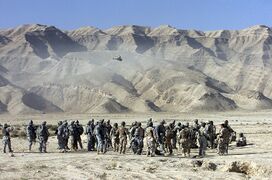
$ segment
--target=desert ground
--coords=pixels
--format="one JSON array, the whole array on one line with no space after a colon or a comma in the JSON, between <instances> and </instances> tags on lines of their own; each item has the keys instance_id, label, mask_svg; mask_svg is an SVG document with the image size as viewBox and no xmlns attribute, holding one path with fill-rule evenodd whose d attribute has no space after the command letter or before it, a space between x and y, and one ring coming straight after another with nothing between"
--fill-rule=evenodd
<instances>
[{"instance_id":1,"label":"desert ground","mask_svg":"<svg viewBox=\"0 0 272 180\"><path fill-rule=\"evenodd\" d=\"M7 115L0 115L0 124L7 122L14 126L18 125L23 126L31 119L37 124L45 120L50 124L56 124L60 120L72 120L79 119L81 124L85 125L90 118L99 119L111 119L112 122L120 122L124 120L129 124L136 120L142 122L144 126L147 119L152 117L156 125L162 118L169 122L175 119L179 122L183 123L188 122L192 123L193 119L197 118L201 121L213 120L219 130L219 124L228 119L232 128L238 133L243 132L247 138L248 146L237 148L233 142L229 150L229 155L223 156L216 155L216 150L208 150L205 158L184 158L179 151L175 151L173 156L163 157L164 156L148 157L144 155L134 155L129 151L124 156L110 151L103 155L98 155L94 152L86 152L86 137L83 135L85 150L75 152L59 153L57 149L57 141L55 136L51 136L48 145L48 153L44 154L38 153L38 143L36 143L31 153L27 151L27 139L18 137L12 139L12 144L14 152L14 158L7 154L0 153L0 179L236 179L272 179L272 140L270 139L272 136L272 112L266 111L260 111L258 112L244 112L193 114L166 114L162 113L148 114L56 114L31 115L19 115L15 116ZM195 148L192 152L192 157L198 153ZM0 149L2 152L2 145Z\"/></svg>"}]
</instances>

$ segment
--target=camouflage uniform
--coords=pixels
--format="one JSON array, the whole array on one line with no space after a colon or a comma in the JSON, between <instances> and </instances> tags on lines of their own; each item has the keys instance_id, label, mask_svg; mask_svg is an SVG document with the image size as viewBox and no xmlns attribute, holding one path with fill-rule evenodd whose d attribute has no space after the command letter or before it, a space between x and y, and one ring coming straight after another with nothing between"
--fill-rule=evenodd
<instances>
[{"instance_id":1,"label":"camouflage uniform","mask_svg":"<svg viewBox=\"0 0 272 180\"><path fill-rule=\"evenodd\" d=\"M14 129L10 127L6 124L4 124L4 126L2 130L3 140L2 139L4 147L3 148L3 153L6 153L6 148L8 145L8 149L10 153L14 151L12 149L11 146L10 132Z\"/></svg>"},{"instance_id":2,"label":"camouflage uniform","mask_svg":"<svg viewBox=\"0 0 272 180\"><path fill-rule=\"evenodd\" d=\"M213 124L213 121L209 121L208 125L207 126L207 134L208 144L211 149L214 149L215 147L216 132L216 128Z\"/></svg>"},{"instance_id":3,"label":"camouflage uniform","mask_svg":"<svg viewBox=\"0 0 272 180\"><path fill-rule=\"evenodd\" d=\"M165 138L165 145L166 149L170 156L171 154L172 156L173 150L172 143L173 135L174 135L172 130L170 126L168 126L166 127Z\"/></svg>"},{"instance_id":4,"label":"camouflage uniform","mask_svg":"<svg viewBox=\"0 0 272 180\"><path fill-rule=\"evenodd\" d=\"M29 123L29 124L26 129L27 131L27 136L29 144L29 151L31 151L32 145L32 144L36 142L36 129L34 125L33 126L33 122L32 119Z\"/></svg>"},{"instance_id":5,"label":"camouflage uniform","mask_svg":"<svg viewBox=\"0 0 272 180\"><path fill-rule=\"evenodd\" d=\"M172 145L173 149L177 149L176 145L177 143L177 136L179 132L181 129L181 123L178 123L176 127L174 127L173 132L173 136Z\"/></svg>"},{"instance_id":6,"label":"camouflage uniform","mask_svg":"<svg viewBox=\"0 0 272 180\"><path fill-rule=\"evenodd\" d=\"M146 135L147 152L147 156L149 156L153 157L155 155L156 147L156 141L154 135L154 128L150 126L146 128L145 133L146 131L145 137Z\"/></svg>"},{"instance_id":7,"label":"camouflage uniform","mask_svg":"<svg viewBox=\"0 0 272 180\"><path fill-rule=\"evenodd\" d=\"M87 124L86 128L85 133L87 136L87 142L88 140L87 146L87 150L89 151L93 151L95 147L95 139L94 135L95 137L94 130L94 121L92 120L93 121L89 121Z\"/></svg>"},{"instance_id":8,"label":"camouflage uniform","mask_svg":"<svg viewBox=\"0 0 272 180\"><path fill-rule=\"evenodd\" d=\"M190 156L190 146L191 148L190 144L191 140L190 142L190 131L188 127L184 127L179 133L180 144L182 151L182 152L184 155L185 157L186 155Z\"/></svg>"},{"instance_id":9,"label":"camouflage uniform","mask_svg":"<svg viewBox=\"0 0 272 180\"><path fill-rule=\"evenodd\" d=\"M95 131L96 138L97 142L97 153L100 154L98 153L103 152L103 149L105 138L103 126L103 121L99 122L96 126L94 131Z\"/></svg>"},{"instance_id":10,"label":"camouflage uniform","mask_svg":"<svg viewBox=\"0 0 272 180\"><path fill-rule=\"evenodd\" d=\"M44 121L41 126L40 126L38 131L39 141L40 145L39 150L42 154L42 152L46 153L47 152L46 150L47 142L49 137L49 133L48 129L46 125L46 122Z\"/></svg>"},{"instance_id":11,"label":"camouflage uniform","mask_svg":"<svg viewBox=\"0 0 272 180\"><path fill-rule=\"evenodd\" d=\"M236 144L237 147L246 146L247 145L246 138L243 133L240 133L239 138Z\"/></svg>"},{"instance_id":12,"label":"camouflage uniform","mask_svg":"<svg viewBox=\"0 0 272 180\"><path fill-rule=\"evenodd\" d=\"M144 133L144 129L141 127L141 123L139 123L141 122L137 123L137 127L135 131L134 136L131 141L131 147L134 153L135 154L139 154L139 156L142 152L143 146Z\"/></svg>"},{"instance_id":13,"label":"camouflage uniform","mask_svg":"<svg viewBox=\"0 0 272 180\"><path fill-rule=\"evenodd\" d=\"M122 121L121 126L118 130L120 141L120 146L119 151L121 155L121 153L125 154L126 150L127 141L127 137L129 134L128 130L125 126L125 122L123 122Z\"/></svg>"},{"instance_id":14,"label":"camouflage uniform","mask_svg":"<svg viewBox=\"0 0 272 180\"><path fill-rule=\"evenodd\" d=\"M119 138L118 125L116 122L111 130L110 135L112 142L114 152L118 152L119 150L120 139Z\"/></svg>"},{"instance_id":15,"label":"camouflage uniform","mask_svg":"<svg viewBox=\"0 0 272 180\"><path fill-rule=\"evenodd\" d=\"M61 126L63 123L64 122L60 121L58 122L58 126L55 132L56 137L57 135L58 145L58 149L62 149L61 148L62 144L61 146L62 140L62 139L59 134L59 130Z\"/></svg>"},{"instance_id":16,"label":"camouflage uniform","mask_svg":"<svg viewBox=\"0 0 272 180\"><path fill-rule=\"evenodd\" d=\"M70 139L71 147L73 150L77 150L78 149L77 138L76 140L77 134L77 128L74 121L72 121L69 127L69 131Z\"/></svg>"},{"instance_id":17,"label":"camouflage uniform","mask_svg":"<svg viewBox=\"0 0 272 180\"><path fill-rule=\"evenodd\" d=\"M205 124L202 124L202 126L197 133L197 140L199 148L199 155L200 157L204 157L205 155L205 154L207 147L207 134L205 126Z\"/></svg>"},{"instance_id":18,"label":"camouflage uniform","mask_svg":"<svg viewBox=\"0 0 272 180\"><path fill-rule=\"evenodd\" d=\"M65 122L63 124L58 127L58 132L57 136L58 134L59 147L62 152L66 152L66 151L68 148L67 144L69 137L69 133L68 124L69 123Z\"/></svg>"},{"instance_id":19,"label":"camouflage uniform","mask_svg":"<svg viewBox=\"0 0 272 180\"><path fill-rule=\"evenodd\" d=\"M81 141L81 136L84 132L84 129L81 124L80 125L78 119L76 122L76 128L75 139L76 137L75 141L76 145L78 143L80 148L83 149L82 140ZM78 145L75 146L78 148Z\"/></svg>"},{"instance_id":20,"label":"camouflage uniform","mask_svg":"<svg viewBox=\"0 0 272 180\"><path fill-rule=\"evenodd\" d=\"M227 150L229 142L230 134L229 130L223 125L225 124L221 124L221 128L219 132L218 139L218 154L221 155L227 154Z\"/></svg>"},{"instance_id":21,"label":"camouflage uniform","mask_svg":"<svg viewBox=\"0 0 272 180\"><path fill-rule=\"evenodd\" d=\"M156 125L155 132L156 141L159 145L160 151L160 153L164 154L165 150L164 146L165 140L165 126L164 128L165 121L163 120L157 127Z\"/></svg>"}]
</instances>

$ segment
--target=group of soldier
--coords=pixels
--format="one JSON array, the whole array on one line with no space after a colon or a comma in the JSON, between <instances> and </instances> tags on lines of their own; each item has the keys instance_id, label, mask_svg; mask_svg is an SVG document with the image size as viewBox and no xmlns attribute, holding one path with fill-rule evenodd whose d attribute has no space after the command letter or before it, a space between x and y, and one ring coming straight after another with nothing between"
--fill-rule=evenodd
<instances>
[{"instance_id":1,"label":"group of soldier","mask_svg":"<svg viewBox=\"0 0 272 180\"><path fill-rule=\"evenodd\" d=\"M184 124L178 123L174 120L167 125L164 119L156 126L153 123L152 117L147 122L146 127L143 129L141 122L133 122L128 128L123 120L119 126L117 123L111 124L110 120L106 121L104 119L96 122L92 119L86 125L85 130L78 120L68 123L68 121L60 121L56 130L55 133L58 143L58 148L60 152L67 152L71 150L77 151L79 148L83 149L81 136L85 133L87 137L87 151L95 151L99 154L105 153L110 149L121 154L125 154L128 147L135 154L143 154L144 147L147 156L164 155L172 155L174 149L181 150L182 155L190 157L191 148L198 148L198 156L203 158L206 154L206 149L209 148L213 149L217 148L217 153L220 155L228 154L228 148L231 141L236 139L235 132L229 125L227 120L222 124L221 124L218 132L216 132L216 127L212 121L199 123L197 118L191 126L189 123ZM31 119L26 128L26 133L29 144L29 151L31 151L33 143L35 143L37 138L39 142L39 151L42 153L46 153L47 142L50 135L45 120L41 125L37 126L34 125ZM2 131L4 148L2 152L6 153L6 147L8 147L9 152L12 152L11 146L10 135L12 128L5 123ZM236 144L240 146L246 145L246 140L242 133ZM70 148L69 145L69 139L70 141Z\"/></svg>"}]
</instances>

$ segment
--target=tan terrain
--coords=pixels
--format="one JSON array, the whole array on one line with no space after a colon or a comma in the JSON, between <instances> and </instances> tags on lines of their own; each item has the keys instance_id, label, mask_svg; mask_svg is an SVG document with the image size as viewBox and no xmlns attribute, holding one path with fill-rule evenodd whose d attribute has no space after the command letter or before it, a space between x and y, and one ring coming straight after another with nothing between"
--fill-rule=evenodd
<instances>
[{"instance_id":1,"label":"tan terrain","mask_svg":"<svg viewBox=\"0 0 272 180\"><path fill-rule=\"evenodd\" d=\"M175 119L183 123L190 122L195 118L205 121L214 120L218 130L218 124L228 119L232 128L238 133L243 132L247 138L249 145L245 147L235 147L235 143L230 145L229 155L223 156L217 155L215 150L208 150L206 157L201 159L195 158L183 158L180 152L175 151L173 156L167 157L158 156L154 157L147 157L144 155L133 155L130 151L125 155L120 155L111 151L108 152L104 155L98 155L94 152L78 151L80 152L59 153L56 148L57 144L56 137L52 136L48 143L48 154L42 154L38 153L38 144L35 145L32 153L27 152L27 140L23 138L12 138L12 144L14 151L14 157L11 157L7 154L0 154L0 179L36 179L40 178L45 179L152 179L246 179L272 179L272 140L271 142L272 129L271 112L267 111L246 113L245 112L225 113L195 114L164 114L160 113L154 114L95 114L91 115L96 119L106 118L119 123L124 120L129 124L136 120L141 121L145 125L146 119L153 117L156 123L162 119L166 119L167 123ZM25 125L29 119L33 119L35 124L37 124L44 120L48 120L48 124L57 124L57 121L67 119L79 119L82 124L86 124L90 116L86 114L54 114L50 115L21 115L16 116L4 115L0 116L0 123L8 122L14 125ZM192 155L196 155L198 150L193 150ZM86 137L84 137L84 146L86 149Z\"/></svg>"}]
</instances>

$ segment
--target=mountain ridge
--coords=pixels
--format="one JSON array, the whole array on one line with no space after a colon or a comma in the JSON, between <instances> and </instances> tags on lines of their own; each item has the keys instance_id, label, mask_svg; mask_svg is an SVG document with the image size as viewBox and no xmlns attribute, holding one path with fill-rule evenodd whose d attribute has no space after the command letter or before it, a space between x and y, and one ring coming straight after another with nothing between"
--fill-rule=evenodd
<instances>
[{"instance_id":1,"label":"mountain ridge","mask_svg":"<svg viewBox=\"0 0 272 180\"><path fill-rule=\"evenodd\" d=\"M270 27L263 25L258 25L240 30L229 30L207 31L177 29L168 25L164 25L153 28L144 26L132 25L117 26L103 30L92 26L79 28L74 30L61 30L56 27L37 24L31 24L7 29L0 29L0 75L16 86L3 90L6 92L19 87L32 96L24 96L16 101L23 101L34 112L64 112L83 113L154 112L222 111L239 110L255 110L272 108L272 87L269 83L272 79L272 32ZM10 106L0 101L1 112L14 112ZM118 62L111 59L120 54L124 61ZM46 106L41 104L35 101L44 102ZM35 111L36 106L41 110ZM23 114L23 111L15 111ZM105 92L101 94L97 92Z\"/></svg>"}]
</instances>

